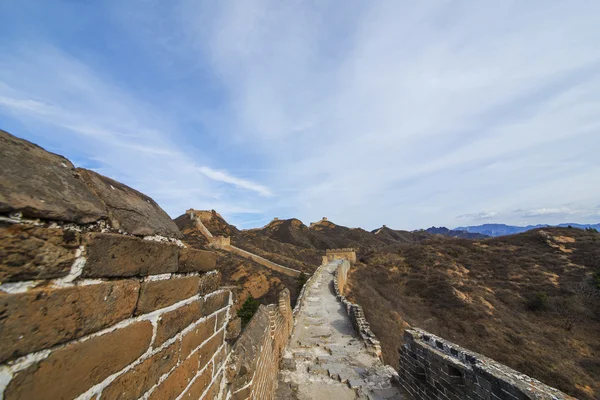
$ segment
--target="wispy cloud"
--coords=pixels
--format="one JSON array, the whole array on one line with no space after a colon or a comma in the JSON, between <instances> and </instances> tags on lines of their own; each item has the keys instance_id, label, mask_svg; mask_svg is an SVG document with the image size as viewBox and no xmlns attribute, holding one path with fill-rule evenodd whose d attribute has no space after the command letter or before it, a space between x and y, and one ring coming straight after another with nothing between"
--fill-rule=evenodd
<instances>
[{"instance_id":1,"label":"wispy cloud","mask_svg":"<svg viewBox=\"0 0 600 400\"><path fill-rule=\"evenodd\" d=\"M256 192L263 196L270 196L272 195L271 191L264 186L245 179L238 178L231 175L225 171L214 170L208 167L199 167L198 170L207 177L215 181L221 182L234 185L242 188Z\"/></svg>"},{"instance_id":2,"label":"wispy cloud","mask_svg":"<svg viewBox=\"0 0 600 400\"><path fill-rule=\"evenodd\" d=\"M572 202L571 210L591 210L597 203L600 187L593 184L600 174L600 114L600 56L595 38L600 34L597 18L600 3L547 1L542 8L536 3L512 1L474 6L471 2L436 3L348 1L342 6L335 2L221 1L209 4L190 0L177 0L169 3L147 2L143 4L113 1L98 5L102 10L81 17L77 25L48 7L62 33L57 35L54 28L12 18L12 30L31 29L29 40L3 43L0 76L0 113L26 126L30 137L60 148L84 162L91 160L111 174L152 195L173 215L190 207L227 208L235 223L291 214L307 222L325 215L340 223L369 228L386 225L409 229L442 224L450 226L491 219L508 223L549 223L566 216L593 223L597 212L548 213ZM65 40L66 32L77 33L78 41ZM260 216L243 215L255 210ZM112 43L110 49L97 43Z\"/></svg>"},{"instance_id":3,"label":"wispy cloud","mask_svg":"<svg viewBox=\"0 0 600 400\"><path fill-rule=\"evenodd\" d=\"M456 217L457 218L461 219L461 218L477 220L485 219L489 219L494 217L498 215L498 213L493 211L488 212L484 211L483 212L473 213L463 214Z\"/></svg>"}]
</instances>

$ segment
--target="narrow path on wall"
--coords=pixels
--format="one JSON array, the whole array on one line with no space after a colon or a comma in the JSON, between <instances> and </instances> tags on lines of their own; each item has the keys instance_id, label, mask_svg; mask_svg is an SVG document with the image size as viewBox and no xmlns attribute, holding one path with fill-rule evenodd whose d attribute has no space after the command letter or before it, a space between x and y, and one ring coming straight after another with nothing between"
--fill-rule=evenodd
<instances>
[{"instance_id":1,"label":"narrow path on wall","mask_svg":"<svg viewBox=\"0 0 600 400\"><path fill-rule=\"evenodd\" d=\"M336 298L333 291L333 273L341 261L333 261L318 270L306 288L304 302L297 316L293 334L284 352L276 399L296 399L300 400L313 399L409 399L390 381L395 371L390 367L384 365L376 356L369 354L353 328L344 308Z\"/></svg>"}]
</instances>

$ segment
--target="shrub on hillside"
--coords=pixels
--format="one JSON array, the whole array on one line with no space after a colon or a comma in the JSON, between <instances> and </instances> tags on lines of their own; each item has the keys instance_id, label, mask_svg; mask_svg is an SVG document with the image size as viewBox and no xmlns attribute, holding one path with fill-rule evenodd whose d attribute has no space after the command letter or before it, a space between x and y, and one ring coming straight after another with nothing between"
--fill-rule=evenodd
<instances>
[{"instance_id":1,"label":"shrub on hillside","mask_svg":"<svg viewBox=\"0 0 600 400\"><path fill-rule=\"evenodd\" d=\"M258 301L251 296L249 296L238 311L237 314L241 319L242 325L243 329L251 319L258 309L260 305Z\"/></svg>"}]
</instances>

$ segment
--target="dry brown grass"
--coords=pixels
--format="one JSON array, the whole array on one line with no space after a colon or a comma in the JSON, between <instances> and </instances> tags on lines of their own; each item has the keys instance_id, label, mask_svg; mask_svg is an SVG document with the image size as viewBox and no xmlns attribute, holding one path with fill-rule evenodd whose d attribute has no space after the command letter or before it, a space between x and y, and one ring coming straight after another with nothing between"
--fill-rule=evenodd
<instances>
[{"instance_id":1,"label":"dry brown grass","mask_svg":"<svg viewBox=\"0 0 600 400\"><path fill-rule=\"evenodd\" d=\"M581 399L600 398L600 290L594 283L593 274L600 270L600 234L567 228L546 228L516 235L479 241L436 237L416 244L403 244L372 252L363 256L363 262L350 272L350 298L363 306L367 318L382 344L385 362L398 366L397 350L402 344L402 330L408 325L417 326L485 355Z\"/></svg>"}]
</instances>

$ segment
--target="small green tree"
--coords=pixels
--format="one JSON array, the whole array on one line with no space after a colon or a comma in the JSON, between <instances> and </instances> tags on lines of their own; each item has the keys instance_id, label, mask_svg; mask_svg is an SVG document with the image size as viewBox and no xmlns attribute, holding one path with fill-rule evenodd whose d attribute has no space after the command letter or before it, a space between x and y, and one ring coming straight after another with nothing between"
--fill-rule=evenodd
<instances>
[{"instance_id":1,"label":"small green tree","mask_svg":"<svg viewBox=\"0 0 600 400\"><path fill-rule=\"evenodd\" d=\"M250 295L243 304L241 308L238 310L237 315L241 318L242 328L244 328L251 319L258 309L260 304L259 302Z\"/></svg>"},{"instance_id":2,"label":"small green tree","mask_svg":"<svg viewBox=\"0 0 600 400\"><path fill-rule=\"evenodd\" d=\"M298 293L300 292L307 281L308 280L308 276L306 273L302 272L296 279L296 286Z\"/></svg>"}]
</instances>

